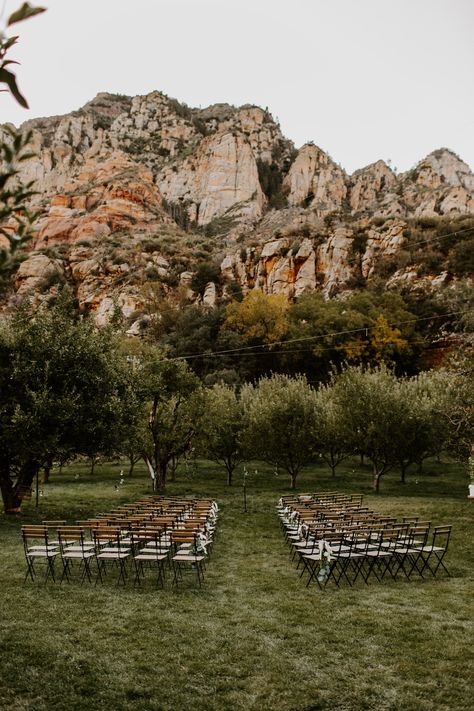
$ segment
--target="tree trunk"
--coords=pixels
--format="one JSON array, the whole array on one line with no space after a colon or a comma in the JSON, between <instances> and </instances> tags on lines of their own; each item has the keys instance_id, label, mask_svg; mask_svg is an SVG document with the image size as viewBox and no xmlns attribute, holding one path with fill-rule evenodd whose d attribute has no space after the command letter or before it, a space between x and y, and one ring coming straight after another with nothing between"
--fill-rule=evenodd
<instances>
[{"instance_id":1,"label":"tree trunk","mask_svg":"<svg viewBox=\"0 0 474 711\"><path fill-rule=\"evenodd\" d=\"M95 472L96 460L94 457L92 459L91 457L91 462L90 475L93 476Z\"/></svg>"},{"instance_id":2,"label":"tree trunk","mask_svg":"<svg viewBox=\"0 0 474 711\"><path fill-rule=\"evenodd\" d=\"M290 473L291 481L291 489L296 489L296 483L297 473L293 474L294 473Z\"/></svg>"},{"instance_id":3,"label":"tree trunk","mask_svg":"<svg viewBox=\"0 0 474 711\"><path fill-rule=\"evenodd\" d=\"M143 454L134 454L132 453L128 455L128 456L130 464L128 474L128 476L132 476L134 472L134 468L137 463L143 458Z\"/></svg>"},{"instance_id":4,"label":"tree trunk","mask_svg":"<svg viewBox=\"0 0 474 711\"><path fill-rule=\"evenodd\" d=\"M379 493L380 483L380 479L382 475L383 472L378 470L374 465L373 472L373 488L375 493Z\"/></svg>"},{"instance_id":5,"label":"tree trunk","mask_svg":"<svg viewBox=\"0 0 474 711\"><path fill-rule=\"evenodd\" d=\"M165 489L167 476L168 466L168 460L162 460L158 462L158 466L156 470L156 490L162 493Z\"/></svg>"},{"instance_id":6,"label":"tree trunk","mask_svg":"<svg viewBox=\"0 0 474 711\"><path fill-rule=\"evenodd\" d=\"M5 489L2 485L2 496L4 508L4 513L7 515L16 515L20 514L22 501L19 497L14 491L13 487Z\"/></svg>"},{"instance_id":7,"label":"tree trunk","mask_svg":"<svg viewBox=\"0 0 474 711\"><path fill-rule=\"evenodd\" d=\"M153 492L156 492L157 488L156 481L156 472L152 462L149 457L145 454L144 453L143 458L144 460L150 475L150 477L152 481L152 488Z\"/></svg>"},{"instance_id":8,"label":"tree trunk","mask_svg":"<svg viewBox=\"0 0 474 711\"><path fill-rule=\"evenodd\" d=\"M23 465L21 469L15 485L13 487L9 465L3 463L0 467L0 487L4 504L4 508L5 514L19 514L20 512L22 503L26 495L31 493L31 486L33 481L39 470L39 463L35 460L29 460Z\"/></svg>"},{"instance_id":9,"label":"tree trunk","mask_svg":"<svg viewBox=\"0 0 474 711\"><path fill-rule=\"evenodd\" d=\"M360 453L360 466L364 466L364 455L365 457L364 453Z\"/></svg>"},{"instance_id":10,"label":"tree trunk","mask_svg":"<svg viewBox=\"0 0 474 711\"><path fill-rule=\"evenodd\" d=\"M171 481L174 482L176 481L176 473L178 464L178 460L177 457L173 456L170 463Z\"/></svg>"},{"instance_id":11,"label":"tree trunk","mask_svg":"<svg viewBox=\"0 0 474 711\"><path fill-rule=\"evenodd\" d=\"M409 465L409 463L403 463L403 461L400 465L400 483L404 484L406 483L405 481L406 471Z\"/></svg>"},{"instance_id":12,"label":"tree trunk","mask_svg":"<svg viewBox=\"0 0 474 711\"><path fill-rule=\"evenodd\" d=\"M44 465L43 471L42 484L48 484L49 482L51 469L52 467L52 463L53 462L49 461Z\"/></svg>"},{"instance_id":13,"label":"tree trunk","mask_svg":"<svg viewBox=\"0 0 474 711\"><path fill-rule=\"evenodd\" d=\"M8 465L2 464L0 467L0 489L1 491L5 514L16 514L20 513L21 501L15 493Z\"/></svg>"},{"instance_id":14,"label":"tree trunk","mask_svg":"<svg viewBox=\"0 0 474 711\"><path fill-rule=\"evenodd\" d=\"M228 486L232 486L233 470L233 468L228 466L227 467L227 484Z\"/></svg>"}]
</instances>

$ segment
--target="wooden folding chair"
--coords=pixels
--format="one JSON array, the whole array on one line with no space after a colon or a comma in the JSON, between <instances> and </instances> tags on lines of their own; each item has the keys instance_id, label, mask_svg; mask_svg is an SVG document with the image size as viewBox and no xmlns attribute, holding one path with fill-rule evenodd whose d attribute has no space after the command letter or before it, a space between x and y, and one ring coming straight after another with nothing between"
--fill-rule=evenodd
<instances>
[{"instance_id":1,"label":"wooden folding chair","mask_svg":"<svg viewBox=\"0 0 474 711\"><path fill-rule=\"evenodd\" d=\"M23 526L21 531L27 568L24 581L25 584L29 576L33 582L36 576L35 565L35 561L45 561L45 583L50 576L55 582L55 576L54 563L59 551L58 543L51 544L49 540L49 534L47 526L37 525L31 525L29 526Z\"/></svg>"},{"instance_id":2,"label":"wooden folding chair","mask_svg":"<svg viewBox=\"0 0 474 711\"><path fill-rule=\"evenodd\" d=\"M172 557L173 570L174 574L173 579L173 585L177 584L182 578L182 572L187 568L195 569L197 576L200 588L204 579L203 564L206 556L201 554L197 554L198 544L198 532L173 530L171 534L171 540L175 546L182 546Z\"/></svg>"},{"instance_id":3,"label":"wooden folding chair","mask_svg":"<svg viewBox=\"0 0 474 711\"><path fill-rule=\"evenodd\" d=\"M103 584L106 573L106 568L107 564L112 564L119 567L119 575L117 581L118 586L121 580L125 586L127 575L126 562L131 553L131 547L124 546L120 529L114 529L110 528L95 529L93 533L96 546L96 557L98 565L98 573L96 579L96 585L99 580Z\"/></svg>"},{"instance_id":4,"label":"wooden folding chair","mask_svg":"<svg viewBox=\"0 0 474 711\"><path fill-rule=\"evenodd\" d=\"M410 575L415 568L422 577L425 570L428 570L434 577L441 566L450 578L450 573L444 564L443 560L447 552L452 529L452 525L434 526L431 542L412 547L418 551L418 556L410 571Z\"/></svg>"},{"instance_id":5,"label":"wooden folding chair","mask_svg":"<svg viewBox=\"0 0 474 711\"><path fill-rule=\"evenodd\" d=\"M141 581L140 578L145 576L145 567L150 567L155 566L157 570L157 575L156 582L157 586L164 587L165 575L164 565L168 558L170 547L168 543L167 547L161 545L161 531L157 529L145 529L131 532L132 548L137 551L133 557L135 568L135 585L140 585Z\"/></svg>"},{"instance_id":6,"label":"wooden folding chair","mask_svg":"<svg viewBox=\"0 0 474 711\"><path fill-rule=\"evenodd\" d=\"M76 526L63 526L58 529L61 559L63 566L63 570L60 583L66 578L67 582L70 583L70 575L72 568L74 562L79 562L81 573L81 585L87 577L88 582L92 582L90 563L95 557L95 545L93 541L86 538L83 528Z\"/></svg>"}]
</instances>

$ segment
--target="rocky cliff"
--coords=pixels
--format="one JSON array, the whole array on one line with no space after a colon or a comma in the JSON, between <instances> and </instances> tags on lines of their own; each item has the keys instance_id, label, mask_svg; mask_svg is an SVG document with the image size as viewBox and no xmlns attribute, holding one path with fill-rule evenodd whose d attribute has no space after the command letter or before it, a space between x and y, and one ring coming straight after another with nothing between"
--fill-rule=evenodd
<instances>
[{"instance_id":1,"label":"rocky cliff","mask_svg":"<svg viewBox=\"0 0 474 711\"><path fill-rule=\"evenodd\" d=\"M156 293L173 300L200 298L210 306L236 282L245 291L255 288L296 298L306 290L320 289L328 298L378 276L392 285L417 281L432 289L456 276L456 255L473 233L474 177L466 164L448 149L437 149L407 173L397 174L381 160L349 175L320 148L310 143L296 150L267 111L255 106L233 107L222 103L203 109L192 109L157 91L146 96L130 97L102 94L71 115L31 120L23 126L32 130L35 155L21 166L22 178L34 181L38 192L33 201L40 214L28 259L19 267L9 299L15 303L28 293L44 299L63 282L71 283L83 308L93 309L100 324L106 322L118 305L133 331ZM192 290L193 276L200 263L220 263L221 275L200 294ZM448 250L440 248L443 232L454 234ZM426 252L432 253L431 265L427 265Z\"/></svg>"}]
</instances>

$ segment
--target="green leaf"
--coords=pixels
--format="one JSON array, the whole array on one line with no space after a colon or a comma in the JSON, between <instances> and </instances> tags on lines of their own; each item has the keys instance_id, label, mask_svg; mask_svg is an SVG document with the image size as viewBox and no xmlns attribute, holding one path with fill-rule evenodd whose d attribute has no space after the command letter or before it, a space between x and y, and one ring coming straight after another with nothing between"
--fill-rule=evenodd
<instances>
[{"instance_id":1,"label":"green leaf","mask_svg":"<svg viewBox=\"0 0 474 711\"><path fill-rule=\"evenodd\" d=\"M9 17L7 24L7 26L20 22L33 16L41 13L45 11L45 8L39 7L32 7L28 2L24 2L22 6Z\"/></svg>"},{"instance_id":2,"label":"green leaf","mask_svg":"<svg viewBox=\"0 0 474 711\"><path fill-rule=\"evenodd\" d=\"M19 38L19 36L12 36L4 41L2 45L2 50L5 52L15 44Z\"/></svg>"},{"instance_id":3,"label":"green leaf","mask_svg":"<svg viewBox=\"0 0 474 711\"><path fill-rule=\"evenodd\" d=\"M27 109L29 108L28 104L25 98L23 97L18 88L15 75L7 70L0 68L0 82L6 84L10 90L11 93L20 105Z\"/></svg>"}]
</instances>

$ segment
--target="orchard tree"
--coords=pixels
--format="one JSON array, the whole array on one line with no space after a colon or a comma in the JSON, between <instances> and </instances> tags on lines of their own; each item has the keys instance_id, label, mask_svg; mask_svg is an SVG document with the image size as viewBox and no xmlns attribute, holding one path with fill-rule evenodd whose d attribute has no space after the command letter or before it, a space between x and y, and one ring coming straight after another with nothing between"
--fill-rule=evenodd
<instances>
[{"instance_id":1,"label":"orchard tree","mask_svg":"<svg viewBox=\"0 0 474 711\"><path fill-rule=\"evenodd\" d=\"M247 385L242 390L242 401L244 405L246 422L245 439L248 449L254 456L262 459L272 465L284 469L290 477L292 489L296 488L296 480L300 470L314 459L316 448L314 439L317 423L314 391L308 384L305 378L301 376L293 378L283 375L274 375L260 380L257 386Z\"/></svg>"},{"instance_id":2,"label":"orchard tree","mask_svg":"<svg viewBox=\"0 0 474 711\"><path fill-rule=\"evenodd\" d=\"M127 369L121 405L121 428L122 434L118 446L117 454L126 456L129 462L128 476L132 476L136 464L142 459L148 438L147 423L147 412L145 404L142 398L142 386L140 374L137 370L133 356L126 355Z\"/></svg>"},{"instance_id":3,"label":"orchard tree","mask_svg":"<svg viewBox=\"0 0 474 711\"><path fill-rule=\"evenodd\" d=\"M235 388L224 384L215 384L213 387L204 391L202 401L202 413L200 418L197 445L200 452L209 459L225 467L227 474L227 484L232 486L232 479L235 468L245 460L245 450L243 444L244 412L242 403L236 392Z\"/></svg>"},{"instance_id":4,"label":"orchard tree","mask_svg":"<svg viewBox=\"0 0 474 711\"><path fill-rule=\"evenodd\" d=\"M173 460L178 458L188 450L197 430L199 406L200 383L198 379L183 360L166 358L162 352L155 349L146 349L139 364L141 379L140 390L143 398L147 401L148 417L147 435L144 445L143 457L153 482L153 489L161 492L165 489L168 471Z\"/></svg>"},{"instance_id":5,"label":"orchard tree","mask_svg":"<svg viewBox=\"0 0 474 711\"><path fill-rule=\"evenodd\" d=\"M58 304L48 311L45 307L32 311L25 306L9 321L3 321L0 333L0 486L6 513L19 512L23 500L40 468L57 459L64 461L78 454L94 455L116 451L122 432L122 400L124 392L124 363L118 354L113 337L107 330L98 332L88 320L75 318L66 299L60 299Z\"/></svg>"},{"instance_id":6,"label":"orchard tree","mask_svg":"<svg viewBox=\"0 0 474 711\"><path fill-rule=\"evenodd\" d=\"M337 466L351 454L350 442L340 424L344 419L344 413L341 408L341 403L334 397L331 385L327 384L320 386L315 395L316 412L317 416L316 425L314 434L315 446L319 454L331 469L332 475L335 478Z\"/></svg>"},{"instance_id":7,"label":"orchard tree","mask_svg":"<svg viewBox=\"0 0 474 711\"><path fill-rule=\"evenodd\" d=\"M365 455L372 462L374 492L379 492L381 477L398 463L398 449L402 445L400 424L406 416L405 404L400 396L397 377L384 365L371 369L365 369L361 366L350 366L332 377L332 390L340 411L344 413L340 422L341 436L345 437L349 447L353 452Z\"/></svg>"},{"instance_id":8,"label":"orchard tree","mask_svg":"<svg viewBox=\"0 0 474 711\"><path fill-rule=\"evenodd\" d=\"M416 463L420 466L425 458L441 453L448 436L444 414L450 406L449 375L445 370L439 371L428 371L414 377L401 379L398 384L398 396L405 405L404 417L398 423L398 432L397 436L401 444L398 451L398 461L401 477L401 482L405 483L406 472L409 466Z\"/></svg>"},{"instance_id":9,"label":"orchard tree","mask_svg":"<svg viewBox=\"0 0 474 711\"><path fill-rule=\"evenodd\" d=\"M451 362L448 389L450 397L447 405L443 413L448 430L448 447L460 461L474 460L474 353L471 345L465 352L456 356Z\"/></svg>"}]
</instances>

